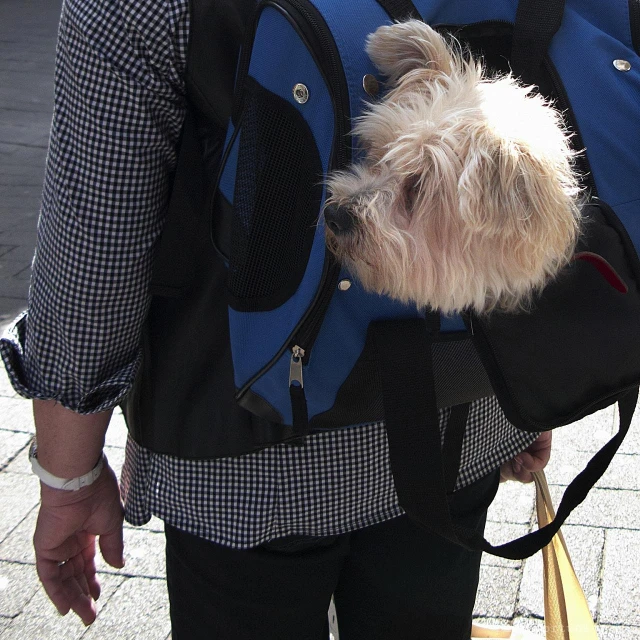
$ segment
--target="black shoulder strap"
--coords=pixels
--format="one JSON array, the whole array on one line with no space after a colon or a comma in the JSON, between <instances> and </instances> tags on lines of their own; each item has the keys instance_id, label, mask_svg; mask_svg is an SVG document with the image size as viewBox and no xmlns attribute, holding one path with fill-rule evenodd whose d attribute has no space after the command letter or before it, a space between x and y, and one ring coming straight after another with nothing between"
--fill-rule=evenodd
<instances>
[{"instance_id":1,"label":"black shoulder strap","mask_svg":"<svg viewBox=\"0 0 640 640\"><path fill-rule=\"evenodd\" d=\"M565 0L520 0L516 14L516 19L514 27L511 60L511 65L515 75L523 79L524 83L535 84L538 72L551 40L560 27L564 13ZM376 0L384 8L392 20L422 19L421 15L411 0Z\"/></svg>"},{"instance_id":2,"label":"black shoulder strap","mask_svg":"<svg viewBox=\"0 0 640 640\"><path fill-rule=\"evenodd\" d=\"M409 19L409 18L421 20L421 16L417 9L411 0L377 0L377 1L389 15L392 20L399 21Z\"/></svg>"},{"instance_id":3,"label":"black shoulder strap","mask_svg":"<svg viewBox=\"0 0 640 640\"><path fill-rule=\"evenodd\" d=\"M516 21L514 26L511 59L511 64L514 74L522 79L526 84L535 84L538 72L551 40L560 27L564 12L565 0L520 0L516 14Z\"/></svg>"},{"instance_id":4,"label":"black shoulder strap","mask_svg":"<svg viewBox=\"0 0 640 640\"><path fill-rule=\"evenodd\" d=\"M380 321L372 324L378 353L392 472L400 504L410 517L427 530L469 549L480 550L509 559L519 559L531 556L549 543L573 509L584 501L589 491L604 473L628 431L638 398L638 389L634 389L619 398L620 427L618 432L594 457L566 489L555 519L548 525L525 536L499 546L493 546L477 532L457 526L452 521L446 495L447 479L445 475L438 422L431 353L432 341L429 329L423 319Z\"/></svg>"}]
</instances>

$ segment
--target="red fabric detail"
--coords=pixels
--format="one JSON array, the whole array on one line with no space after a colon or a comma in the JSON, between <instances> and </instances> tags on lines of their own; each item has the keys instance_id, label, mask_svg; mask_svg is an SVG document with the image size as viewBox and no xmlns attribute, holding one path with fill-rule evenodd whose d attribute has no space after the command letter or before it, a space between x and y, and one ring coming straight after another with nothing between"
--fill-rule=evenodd
<instances>
[{"instance_id":1,"label":"red fabric detail","mask_svg":"<svg viewBox=\"0 0 640 640\"><path fill-rule=\"evenodd\" d=\"M573 260L582 260L594 265L599 272L607 281L610 285L618 291L625 294L628 292L628 288L624 281L611 264L604 258L598 254L591 252L585 251L574 254Z\"/></svg>"}]
</instances>

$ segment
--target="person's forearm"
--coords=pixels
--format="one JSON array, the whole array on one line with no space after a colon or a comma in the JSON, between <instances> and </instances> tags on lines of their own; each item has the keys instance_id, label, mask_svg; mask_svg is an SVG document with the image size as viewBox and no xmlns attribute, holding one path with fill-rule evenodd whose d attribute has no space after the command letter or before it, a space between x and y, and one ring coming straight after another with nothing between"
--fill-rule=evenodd
<instances>
[{"instance_id":1,"label":"person's forearm","mask_svg":"<svg viewBox=\"0 0 640 640\"><path fill-rule=\"evenodd\" d=\"M33 405L38 447L38 461L42 467L50 473L61 478L73 478L86 474L95 466L102 452L106 432L112 411L88 415L81 415L67 409L54 401L33 400Z\"/></svg>"}]
</instances>

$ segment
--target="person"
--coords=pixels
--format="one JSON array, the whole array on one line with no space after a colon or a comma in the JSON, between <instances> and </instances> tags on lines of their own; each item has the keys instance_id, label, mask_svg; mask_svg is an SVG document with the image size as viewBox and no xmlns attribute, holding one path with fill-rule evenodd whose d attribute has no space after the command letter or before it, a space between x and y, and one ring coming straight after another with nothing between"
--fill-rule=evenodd
<instances>
[{"instance_id":1,"label":"person","mask_svg":"<svg viewBox=\"0 0 640 640\"><path fill-rule=\"evenodd\" d=\"M383 423L311 433L302 447L276 441L271 428L234 404L224 296L224 265L210 248L198 220L180 243L170 234L169 203L175 196L188 200L195 188L172 183L180 154L190 152L181 132L193 104L202 106L194 128L203 135L202 163L216 162L224 134L239 44L253 1L136 0L65 0L60 23L55 80L55 105L28 306L3 338L0 350L15 389L33 402L37 451L32 452L41 478L41 503L34 538L37 572L49 597L62 615L72 610L88 625L94 622L100 587L95 565L96 542L106 562L116 568L124 566L122 519L139 526L155 514L166 522L168 588L173 640L208 638L303 640L328 637L327 608L334 595L342 640L358 638L468 638L481 556L433 537L412 523L397 504ZM493 397L473 402L467 424L462 463L451 506L455 521L481 531L502 470L502 479L531 480L530 472L545 466L550 454L551 436L518 432L508 423ZM209 43L218 54L210 60L215 100L201 102L189 73L189 38L207 16L214 29ZM113 408L125 401L130 430L120 486L102 451ZM180 252L180 260L164 262L169 279L181 280L172 292L153 285L166 237L169 251ZM82 478L83 487L69 491L58 481ZM448 410L440 410L441 428L446 428ZM195 198L194 208L205 211L207 203ZM208 178L194 170L194 180Z\"/></svg>"}]
</instances>

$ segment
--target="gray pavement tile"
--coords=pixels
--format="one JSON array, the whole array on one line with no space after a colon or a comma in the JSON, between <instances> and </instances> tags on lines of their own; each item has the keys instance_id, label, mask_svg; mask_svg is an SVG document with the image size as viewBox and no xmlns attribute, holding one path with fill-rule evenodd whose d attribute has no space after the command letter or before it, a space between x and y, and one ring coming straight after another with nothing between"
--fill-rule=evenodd
<instances>
[{"instance_id":1,"label":"gray pavement tile","mask_svg":"<svg viewBox=\"0 0 640 640\"><path fill-rule=\"evenodd\" d=\"M480 581L481 587L478 591L474 609L474 615L482 617L505 618L510 619L513 615L516 606L521 576L521 570L505 567L481 566L480 571Z\"/></svg>"},{"instance_id":2,"label":"gray pavement tile","mask_svg":"<svg viewBox=\"0 0 640 640\"><path fill-rule=\"evenodd\" d=\"M32 232L37 229L37 223L39 212L39 207L23 213L12 221L3 225L6 231L25 231ZM23 245L14 245L14 248L7 257L18 260L32 260L34 252L34 246L32 243Z\"/></svg>"},{"instance_id":3,"label":"gray pavement tile","mask_svg":"<svg viewBox=\"0 0 640 640\"><path fill-rule=\"evenodd\" d=\"M13 86L0 88L0 109L9 117L16 110L32 112L41 118L51 114L53 105L52 94L52 78L53 74L51 71L48 78L43 75L35 75L34 88L32 92L24 86L29 78L24 76ZM0 48L0 57L2 54L2 48Z\"/></svg>"},{"instance_id":4,"label":"gray pavement tile","mask_svg":"<svg viewBox=\"0 0 640 640\"><path fill-rule=\"evenodd\" d=\"M165 580L151 580L143 578L130 578L124 582L106 604L95 622L87 631L83 638L87 640L138 640L142 637L146 640L164 640L170 632L170 625Z\"/></svg>"},{"instance_id":5,"label":"gray pavement tile","mask_svg":"<svg viewBox=\"0 0 640 640\"><path fill-rule=\"evenodd\" d=\"M0 167L0 186L3 187L3 192L10 195L13 188L17 194L24 193L31 193L35 190L39 191L42 187L43 172L34 166L26 167L16 162L9 163L11 164L3 163Z\"/></svg>"},{"instance_id":6,"label":"gray pavement tile","mask_svg":"<svg viewBox=\"0 0 640 640\"><path fill-rule=\"evenodd\" d=\"M603 623L627 625L640 627L640 531L631 531L611 530L606 532L604 559L603 583L599 621Z\"/></svg>"},{"instance_id":7,"label":"gray pavement tile","mask_svg":"<svg viewBox=\"0 0 640 640\"><path fill-rule=\"evenodd\" d=\"M17 527L39 501L39 480L34 476L27 476L2 472L0 476L0 496L2 496L2 516L0 520L0 542L4 541L7 536Z\"/></svg>"},{"instance_id":8,"label":"gray pavement tile","mask_svg":"<svg viewBox=\"0 0 640 640\"><path fill-rule=\"evenodd\" d=\"M155 516L152 516L149 522L139 527L135 527L125 522L125 528L144 530L164 534L164 522Z\"/></svg>"},{"instance_id":9,"label":"gray pavement tile","mask_svg":"<svg viewBox=\"0 0 640 640\"><path fill-rule=\"evenodd\" d=\"M19 145L7 143L0 142L0 152L5 158L10 155L16 152L20 147ZM1 52L1 47L0 50Z\"/></svg>"},{"instance_id":10,"label":"gray pavement tile","mask_svg":"<svg viewBox=\"0 0 640 640\"><path fill-rule=\"evenodd\" d=\"M31 260L28 260L23 268L23 269L14 274L13 278L20 281L25 282L28 288L31 275L32 266L31 264Z\"/></svg>"},{"instance_id":11,"label":"gray pavement tile","mask_svg":"<svg viewBox=\"0 0 640 640\"><path fill-rule=\"evenodd\" d=\"M14 620L13 618L8 618L0 616L0 636L4 638L8 636L4 635L7 634L9 629L12 624Z\"/></svg>"},{"instance_id":12,"label":"gray pavement tile","mask_svg":"<svg viewBox=\"0 0 640 640\"><path fill-rule=\"evenodd\" d=\"M602 559L602 552L604 544L604 530L587 527L563 526L563 532L576 574L581 585L593 616L597 614L601 575ZM521 584L517 612L522 615L538 617L544 617L543 584L543 561L541 552L526 560Z\"/></svg>"},{"instance_id":13,"label":"gray pavement tile","mask_svg":"<svg viewBox=\"0 0 640 640\"><path fill-rule=\"evenodd\" d=\"M0 544L0 560L11 562L34 565L35 563L35 558L33 546L33 538L38 512L38 505L35 505L11 532Z\"/></svg>"},{"instance_id":14,"label":"gray pavement tile","mask_svg":"<svg viewBox=\"0 0 640 640\"><path fill-rule=\"evenodd\" d=\"M574 510L567 520L567 524L585 525L594 527L628 529L640 529L640 492L636 491L618 490L594 488L589 493L585 501ZM565 487L556 485L551 485L550 490L554 505L558 506Z\"/></svg>"},{"instance_id":15,"label":"gray pavement tile","mask_svg":"<svg viewBox=\"0 0 640 640\"><path fill-rule=\"evenodd\" d=\"M55 612L48 616L32 615L28 613L22 613L12 620L12 624L1 634L3 640L33 640L37 639L80 640L87 629L79 619L71 620L69 614L64 618Z\"/></svg>"},{"instance_id":16,"label":"gray pavement tile","mask_svg":"<svg viewBox=\"0 0 640 640\"><path fill-rule=\"evenodd\" d=\"M49 134L50 122L43 122L41 118L37 117L33 117L33 113L26 113L32 117L28 118L24 117L24 112L19 112L20 117L9 122L0 122L0 141L5 143L22 144L36 146L45 146L49 138Z\"/></svg>"},{"instance_id":17,"label":"gray pavement tile","mask_svg":"<svg viewBox=\"0 0 640 640\"><path fill-rule=\"evenodd\" d=\"M16 398L17 395L10 382L4 366L0 366L0 417L3 411L1 398L7 397ZM2 304L2 300L0 298L0 308ZM0 328L0 332L3 332L4 328Z\"/></svg>"},{"instance_id":18,"label":"gray pavement tile","mask_svg":"<svg viewBox=\"0 0 640 640\"><path fill-rule=\"evenodd\" d=\"M479 624L483 625L500 626L512 626L512 617L506 618L493 617L481 616L474 614L473 618L473 622Z\"/></svg>"},{"instance_id":19,"label":"gray pavement tile","mask_svg":"<svg viewBox=\"0 0 640 640\"><path fill-rule=\"evenodd\" d=\"M613 489L621 489L635 491L640 491L640 476L637 472L640 467L640 454L617 454L601 479L597 483L595 487ZM562 461L558 455L545 471L549 484L566 485L574 479L578 473L582 471L591 458L593 454L585 452L573 452L562 457Z\"/></svg>"},{"instance_id":20,"label":"gray pavement tile","mask_svg":"<svg viewBox=\"0 0 640 640\"><path fill-rule=\"evenodd\" d=\"M7 253L17 248L17 245L12 245L8 244L6 245L0 244L0 257L4 257Z\"/></svg>"},{"instance_id":21,"label":"gray pavement tile","mask_svg":"<svg viewBox=\"0 0 640 640\"><path fill-rule=\"evenodd\" d=\"M15 259L9 254L4 256L0 257L0 279L15 278L31 266L31 258ZM20 285L23 289L25 286L24 279L20 277Z\"/></svg>"},{"instance_id":22,"label":"gray pavement tile","mask_svg":"<svg viewBox=\"0 0 640 640\"><path fill-rule=\"evenodd\" d=\"M0 471L18 456L20 452L26 449L31 439L31 435L21 432L17 432L0 429Z\"/></svg>"},{"instance_id":23,"label":"gray pavement tile","mask_svg":"<svg viewBox=\"0 0 640 640\"><path fill-rule=\"evenodd\" d=\"M120 447L115 447L107 446L103 449L108 460L110 465L116 474L117 477L120 478L125 456L125 452L124 448Z\"/></svg>"},{"instance_id":24,"label":"gray pavement tile","mask_svg":"<svg viewBox=\"0 0 640 640\"><path fill-rule=\"evenodd\" d=\"M636 626L610 625L597 625L597 629L600 640L640 640L640 627Z\"/></svg>"},{"instance_id":25,"label":"gray pavement tile","mask_svg":"<svg viewBox=\"0 0 640 640\"><path fill-rule=\"evenodd\" d=\"M620 453L631 454L640 454L640 412L637 407L633 418L631 426L628 433L619 450Z\"/></svg>"},{"instance_id":26,"label":"gray pavement tile","mask_svg":"<svg viewBox=\"0 0 640 640\"><path fill-rule=\"evenodd\" d=\"M20 614L37 591L39 582L33 577L34 569L32 565L24 565L0 561L0 614L6 617L14 617Z\"/></svg>"},{"instance_id":27,"label":"gray pavement tile","mask_svg":"<svg viewBox=\"0 0 640 640\"><path fill-rule=\"evenodd\" d=\"M18 151L6 156L0 157L0 185L4 190L8 187L28 187L24 193L31 193L42 190L42 184L41 180L44 175L44 171L46 155L46 151L38 148L37 153L40 162L33 162L35 156L31 153L25 153L25 150L31 150L33 147L28 147L16 145ZM7 110L0 110L4 114L7 118Z\"/></svg>"},{"instance_id":28,"label":"gray pavement tile","mask_svg":"<svg viewBox=\"0 0 640 640\"><path fill-rule=\"evenodd\" d=\"M532 485L526 485L516 482L505 482L500 485L496 498L490 507L488 513L488 522L498 522L522 524L529 524L531 521L535 500L535 490Z\"/></svg>"},{"instance_id":29,"label":"gray pavement tile","mask_svg":"<svg viewBox=\"0 0 640 640\"><path fill-rule=\"evenodd\" d=\"M579 451L596 452L616 433L618 425L614 407L609 407L564 427L553 431L552 463L559 452L566 450L570 452Z\"/></svg>"},{"instance_id":30,"label":"gray pavement tile","mask_svg":"<svg viewBox=\"0 0 640 640\"><path fill-rule=\"evenodd\" d=\"M4 166L11 164L21 167L36 167L44 176L44 171L46 155L46 149L39 147L29 146L17 144L11 145L0 143L0 151L3 157L0 166ZM49 111L48 119L51 120L51 111ZM42 184L37 191L39 194Z\"/></svg>"},{"instance_id":31,"label":"gray pavement tile","mask_svg":"<svg viewBox=\"0 0 640 640\"><path fill-rule=\"evenodd\" d=\"M31 434L35 432L31 407L31 403L22 398L0 397L0 428L12 431L19 431Z\"/></svg>"},{"instance_id":32,"label":"gray pavement tile","mask_svg":"<svg viewBox=\"0 0 640 640\"><path fill-rule=\"evenodd\" d=\"M27 306L27 294L22 294L19 296L10 297L0 296L0 324L4 327L12 322ZM5 386L3 382L0 388L0 395L7 395L5 392ZM5 367L0 367L3 372ZM13 394L15 398L18 394Z\"/></svg>"},{"instance_id":33,"label":"gray pavement tile","mask_svg":"<svg viewBox=\"0 0 640 640\"><path fill-rule=\"evenodd\" d=\"M0 185L0 196L2 204L2 210L4 218L2 227L2 231L14 230L31 231L37 225L33 222L35 213L39 212L41 203L40 189L36 191L35 187L22 186ZM16 229L16 224L26 222L30 223L25 227L20 227ZM4 170L0 167L0 173Z\"/></svg>"},{"instance_id":34,"label":"gray pavement tile","mask_svg":"<svg viewBox=\"0 0 640 640\"><path fill-rule=\"evenodd\" d=\"M6 221L14 221L19 219L26 215L30 216L35 212L40 211L41 201L41 189L31 189L26 193L22 194L16 193L5 193L2 198L2 211ZM10 233L9 228L5 229L3 228L2 233ZM16 240L24 240L26 236L20 237ZM6 188L8 192L11 189Z\"/></svg>"},{"instance_id":35,"label":"gray pavement tile","mask_svg":"<svg viewBox=\"0 0 640 640\"><path fill-rule=\"evenodd\" d=\"M124 528L124 542L125 566L122 570L109 567L98 552L96 563L97 570L101 572L132 577L165 578L165 539L163 534L137 528Z\"/></svg>"},{"instance_id":36,"label":"gray pavement tile","mask_svg":"<svg viewBox=\"0 0 640 640\"><path fill-rule=\"evenodd\" d=\"M10 473L29 475L33 473L28 458L28 446L18 454L14 460L9 464L7 466L5 470ZM33 436L26 436L30 439Z\"/></svg>"},{"instance_id":37,"label":"gray pavement tile","mask_svg":"<svg viewBox=\"0 0 640 640\"><path fill-rule=\"evenodd\" d=\"M114 412L108 428L105 440L106 446L115 447L125 447L127 438L127 428L124 418L120 409L116 408Z\"/></svg>"},{"instance_id":38,"label":"gray pavement tile","mask_svg":"<svg viewBox=\"0 0 640 640\"><path fill-rule=\"evenodd\" d=\"M541 620L533 618L517 617L512 619L484 617L482 618L474 618L474 623L490 626L506 627L527 630L537 634L543 639L545 636L544 622Z\"/></svg>"},{"instance_id":39,"label":"gray pavement tile","mask_svg":"<svg viewBox=\"0 0 640 640\"><path fill-rule=\"evenodd\" d=\"M15 230L3 230L0 234L0 242L6 244L27 245L32 244L34 247L37 236L37 231L35 227L30 230L13 231Z\"/></svg>"},{"instance_id":40,"label":"gray pavement tile","mask_svg":"<svg viewBox=\"0 0 640 640\"><path fill-rule=\"evenodd\" d=\"M25 301L27 300L29 282L25 279L7 278L9 279L0 279L0 298L18 298Z\"/></svg>"},{"instance_id":41,"label":"gray pavement tile","mask_svg":"<svg viewBox=\"0 0 640 640\"><path fill-rule=\"evenodd\" d=\"M513 626L524 629L537 634L544 638L545 636L545 629L544 620L538 618L525 616L516 616L513 621Z\"/></svg>"}]
</instances>

